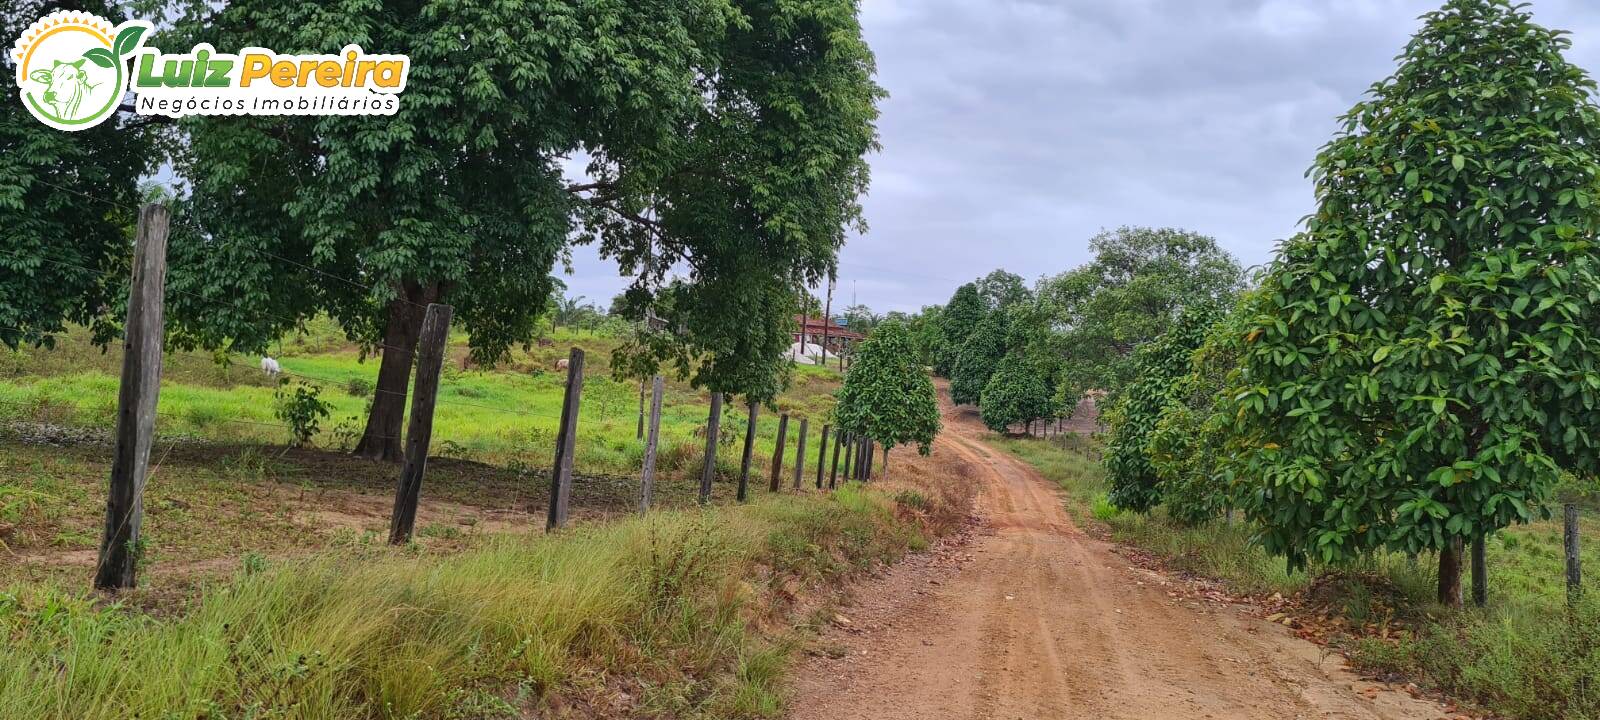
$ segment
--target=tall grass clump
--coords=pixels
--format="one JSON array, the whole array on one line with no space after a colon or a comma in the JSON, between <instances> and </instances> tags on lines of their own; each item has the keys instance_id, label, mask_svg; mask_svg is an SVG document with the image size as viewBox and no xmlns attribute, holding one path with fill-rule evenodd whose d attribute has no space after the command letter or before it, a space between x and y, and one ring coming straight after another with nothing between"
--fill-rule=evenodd
<instances>
[{"instance_id":1,"label":"tall grass clump","mask_svg":"<svg viewBox=\"0 0 1600 720\"><path fill-rule=\"evenodd\" d=\"M255 569L209 591L178 617L161 618L34 585L0 593L0 717L117 720L128 718L395 718L516 717L556 698L602 691L606 673L639 678L639 707L680 717L774 716L781 705L775 682L787 649L753 630L750 620L784 602L763 588L835 580L852 570L902 553L916 529L898 526L888 500L851 488L831 497L781 497L742 508L668 512L536 538L504 538L480 549L444 558L416 556L404 550L356 550Z\"/></svg>"}]
</instances>

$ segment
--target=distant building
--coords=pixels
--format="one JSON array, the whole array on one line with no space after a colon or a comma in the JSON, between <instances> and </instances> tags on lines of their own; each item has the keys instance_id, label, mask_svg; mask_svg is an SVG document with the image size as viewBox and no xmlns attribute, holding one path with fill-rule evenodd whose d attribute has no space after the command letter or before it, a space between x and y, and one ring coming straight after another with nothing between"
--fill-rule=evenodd
<instances>
[{"instance_id":1,"label":"distant building","mask_svg":"<svg viewBox=\"0 0 1600 720\"><path fill-rule=\"evenodd\" d=\"M822 348L830 357L842 354L848 355L851 348L866 336L841 326L827 319L804 315L794 315L793 344L804 346L814 345ZM823 342L826 333L826 343Z\"/></svg>"}]
</instances>

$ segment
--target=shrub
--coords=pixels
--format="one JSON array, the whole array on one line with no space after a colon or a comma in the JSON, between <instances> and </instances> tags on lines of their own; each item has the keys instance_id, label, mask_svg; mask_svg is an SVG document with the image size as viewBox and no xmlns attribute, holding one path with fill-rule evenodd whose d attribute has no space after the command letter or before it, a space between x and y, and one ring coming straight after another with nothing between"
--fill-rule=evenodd
<instances>
[{"instance_id":1,"label":"shrub","mask_svg":"<svg viewBox=\"0 0 1600 720\"><path fill-rule=\"evenodd\" d=\"M287 382L282 383L275 394L277 402L275 416L290 426L291 435L291 445L298 447L307 445L319 430L320 421L330 416L331 404L319 398L321 391L320 387L299 381L291 393Z\"/></svg>"}]
</instances>

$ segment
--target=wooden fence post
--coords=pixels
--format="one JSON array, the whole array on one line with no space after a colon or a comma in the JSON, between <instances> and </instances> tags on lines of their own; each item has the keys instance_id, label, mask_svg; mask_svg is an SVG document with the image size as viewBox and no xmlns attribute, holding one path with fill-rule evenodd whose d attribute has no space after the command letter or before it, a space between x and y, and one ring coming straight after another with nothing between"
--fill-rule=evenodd
<instances>
[{"instance_id":1,"label":"wooden fence post","mask_svg":"<svg viewBox=\"0 0 1600 720\"><path fill-rule=\"evenodd\" d=\"M1471 550L1472 596L1474 605L1480 608L1487 606L1487 583L1485 549L1486 536L1480 532L1473 540Z\"/></svg>"},{"instance_id":2,"label":"wooden fence post","mask_svg":"<svg viewBox=\"0 0 1600 720\"><path fill-rule=\"evenodd\" d=\"M715 474L717 454L719 443L721 415L723 396L722 392L713 392L711 396L711 404L707 427L707 438L706 453L700 481L699 496L699 504L706 505L711 502L712 485Z\"/></svg>"},{"instance_id":3,"label":"wooden fence post","mask_svg":"<svg viewBox=\"0 0 1600 720\"><path fill-rule=\"evenodd\" d=\"M829 473L828 488L833 489L837 487L836 483L840 465L841 448L848 443L848 434L841 429L836 432L830 470Z\"/></svg>"},{"instance_id":4,"label":"wooden fence post","mask_svg":"<svg viewBox=\"0 0 1600 720\"><path fill-rule=\"evenodd\" d=\"M779 480L786 441L787 428L789 419L788 414L781 414L769 483L769 492L778 492L780 488Z\"/></svg>"},{"instance_id":5,"label":"wooden fence post","mask_svg":"<svg viewBox=\"0 0 1600 720\"><path fill-rule=\"evenodd\" d=\"M1581 570L1581 560L1579 544L1579 509L1576 503L1566 503L1563 507L1564 541L1564 552L1565 556L1567 595L1569 603L1576 603L1583 593Z\"/></svg>"},{"instance_id":6,"label":"wooden fence post","mask_svg":"<svg viewBox=\"0 0 1600 720\"><path fill-rule=\"evenodd\" d=\"M148 465L162 373L164 333L164 298L169 210L161 204L145 204L139 210L124 339L124 355L119 390L116 431L104 529L94 581L95 588L110 590L135 587L142 546L142 495L148 476Z\"/></svg>"},{"instance_id":7,"label":"wooden fence post","mask_svg":"<svg viewBox=\"0 0 1600 720\"><path fill-rule=\"evenodd\" d=\"M568 519L572 481L571 477L575 451L576 431L582 391L584 351L578 348L572 348L569 356L568 375L564 397L551 478L550 502L547 518L547 532L553 531L564 526Z\"/></svg>"},{"instance_id":8,"label":"wooden fence post","mask_svg":"<svg viewBox=\"0 0 1600 720\"><path fill-rule=\"evenodd\" d=\"M872 476L872 468L876 453L876 448L875 444L871 438L867 438L864 458L863 471L863 481L870 481Z\"/></svg>"},{"instance_id":9,"label":"wooden fence post","mask_svg":"<svg viewBox=\"0 0 1600 720\"><path fill-rule=\"evenodd\" d=\"M740 476L737 488L737 502L746 502L748 495L748 482L753 456L754 442L757 430L757 423L759 408L759 403L752 399L748 404L747 427L742 456Z\"/></svg>"},{"instance_id":10,"label":"wooden fence post","mask_svg":"<svg viewBox=\"0 0 1600 720\"><path fill-rule=\"evenodd\" d=\"M889 461L889 455L890 447L884 445L881 467L881 474L880 479L887 479L888 475Z\"/></svg>"},{"instance_id":11,"label":"wooden fence post","mask_svg":"<svg viewBox=\"0 0 1600 720\"><path fill-rule=\"evenodd\" d=\"M802 418L798 432L795 461L795 465L793 473L793 486L796 491L801 490L801 482L803 473L808 431L808 418Z\"/></svg>"},{"instance_id":12,"label":"wooden fence post","mask_svg":"<svg viewBox=\"0 0 1600 720\"><path fill-rule=\"evenodd\" d=\"M390 544L403 545L412 539L431 438L433 418L453 307L431 302L427 307L417 346L416 370L408 428L404 439L405 448L391 520Z\"/></svg>"},{"instance_id":13,"label":"wooden fence post","mask_svg":"<svg viewBox=\"0 0 1600 720\"><path fill-rule=\"evenodd\" d=\"M844 477L847 483L855 479L853 459L855 453L859 448L859 439L852 433L847 436L844 461Z\"/></svg>"},{"instance_id":14,"label":"wooden fence post","mask_svg":"<svg viewBox=\"0 0 1600 720\"><path fill-rule=\"evenodd\" d=\"M826 468L828 442L831 425L825 424L820 435L818 456L816 472L816 489L822 489L824 476Z\"/></svg>"},{"instance_id":15,"label":"wooden fence post","mask_svg":"<svg viewBox=\"0 0 1600 720\"><path fill-rule=\"evenodd\" d=\"M648 431L641 482L640 513L647 512L653 501L653 485L659 440L659 433L661 410L664 392L664 381L661 375L655 375L652 381L652 391L650 407Z\"/></svg>"}]
</instances>

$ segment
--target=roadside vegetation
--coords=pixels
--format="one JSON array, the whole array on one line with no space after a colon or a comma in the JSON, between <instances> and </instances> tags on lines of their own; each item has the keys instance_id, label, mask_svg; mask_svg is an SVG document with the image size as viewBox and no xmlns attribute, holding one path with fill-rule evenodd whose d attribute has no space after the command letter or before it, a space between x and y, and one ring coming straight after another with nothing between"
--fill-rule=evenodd
<instances>
[{"instance_id":1,"label":"roadside vegetation","mask_svg":"<svg viewBox=\"0 0 1600 720\"><path fill-rule=\"evenodd\" d=\"M1068 510L1081 525L1151 554L1172 570L1223 581L1232 592L1262 600L1279 593L1306 608L1307 615L1326 614L1342 622L1345 632L1333 640L1359 669L1385 679L1408 680L1473 701L1509 718L1562 719L1600 717L1600 699L1590 687L1600 668L1600 579L1588 578L1583 602L1569 607L1560 577L1563 571L1562 528L1558 521L1540 521L1503 530L1487 544L1487 561L1494 583L1489 607L1458 612L1435 602L1436 572L1434 564L1396 552L1375 553L1344 564L1310 563L1304 570L1290 570L1283 558L1270 555L1254 539L1258 527L1241 520L1191 524L1173 518L1163 506L1144 514L1120 509L1109 499L1112 488L1096 441L1070 436L1059 440L997 438L992 443L1024 460L1062 488ZM1590 506L1583 517L1583 533L1591 538L1600 532L1600 507ZM1600 565L1600 548L1591 543L1584 551L1585 566Z\"/></svg>"},{"instance_id":2,"label":"roadside vegetation","mask_svg":"<svg viewBox=\"0 0 1600 720\"><path fill-rule=\"evenodd\" d=\"M851 484L834 493L766 498L747 506L661 512L549 536L495 537L460 553L439 558L407 548L354 547L291 560L253 559L173 615L151 615L40 585L12 586L0 599L0 706L8 717L122 720L129 717L273 718L515 718L552 713L575 717L776 717L782 705L781 678L798 627L802 631L826 605L836 584L859 570L894 560L942 529L935 509L944 495L932 488L914 492L917 508L898 503L889 494Z\"/></svg>"}]
</instances>

